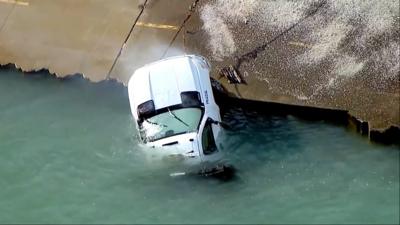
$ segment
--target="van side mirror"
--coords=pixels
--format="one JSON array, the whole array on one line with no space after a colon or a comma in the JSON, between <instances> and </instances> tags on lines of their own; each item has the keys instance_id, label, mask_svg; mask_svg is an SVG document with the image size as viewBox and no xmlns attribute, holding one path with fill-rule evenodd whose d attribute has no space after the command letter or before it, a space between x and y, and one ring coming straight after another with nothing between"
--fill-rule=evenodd
<instances>
[{"instance_id":1,"label":"van side mirror","mask_svg":"<svg viewBox=\"0 0 400 225\"><path fill-rule=\"evenodd\" d=\"M219 122L212 119L213 118L208 117L207 121L205 122L218 125L219 123Z\"/></svg>"},{"instance_id":2,"label":"van side mirror","mask_svg":"<svg viewBox=\"0 0 400 225\"><path fill-rule=\"evenodd\" d=\"M223 122L213 120L212 118L208 118L206 122L209 123L217 125L219 125L223 128L229 130L233 129L227 124Z\"/></svg>"}]
</instances>

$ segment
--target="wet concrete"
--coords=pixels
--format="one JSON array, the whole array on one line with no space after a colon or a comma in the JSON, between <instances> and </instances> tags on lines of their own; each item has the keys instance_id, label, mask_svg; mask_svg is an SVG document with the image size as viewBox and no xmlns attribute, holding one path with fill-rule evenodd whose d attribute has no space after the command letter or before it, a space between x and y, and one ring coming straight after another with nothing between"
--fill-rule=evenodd
<instances>
[{"instance_id":1,"label":"wet concrete","mask_svg":"<svg viewBox=\"0 0 400 225\"><path fill-rule=\"evenodd\" d=\"M361 71L348 75L337 75L332 72L337 65L343 66L348 62L339 65L334 57L325 59L309 65L299 63L299 59L311 49L314 44L305 42L310 32L316 29L318 23L317 19L329 20L327 4L323 5L319 10L313 11L326 1L321 1L310 9L308 13L298 20L280 29L266 28L261 27L253 21L258 20L259 15L250 14L243 20L230 20L218 14L218 1L202 1L196 16L188 23L186 28L191 31L186 38L188 46L194 52L208 57L214 67L212 76L219 81L230 95L237 98L311 106L344 110L357 120L356 127L374 139L375 133L381 133L392 125L394 129L400 130L400 77L397 71L393 79L386 79L382 78L390 72L380 65L374 65L367 60L377 50L391 42L399 42L398 29L388 31L377 38L369 41L363 49L354 49L354 43L358 40L349 37L338 47L339 51L355 52L360 60L367 62ZM200 45L204 39L210 39L218 32L207 27L206 23L213 24L209 17L207 21L201 20L201 13L215 3L216 16L207 11L206 15L214 20L221 20L220 24L228 27L233 40L221 40L225 37L218 36L214 39L226 49L234 43L235 51L231 53L224 52L212 45ZM221 69L232 64L245 80L246 84L233 84L220 74ZM358 64L354 63L348 70L354 69ZM392 56L399 59L398 53ZM394 64L392 69L397 70ZM356 27L352 32L357 32ZM399 22L395 18L395 24Z\"/></svg>"},{"instance_id":2,"label":"wet concrete","mask_svg":"<svg viewBox=\"0 0 400 225\"><path fill-rule=\"evenodd\" d=\"M170 56L182 54L184 53L184 49L182 35L178 35L178 37L174 39L181 25L189 12L190 7L194 1L184 0L169 0L167 1L148 1L142 14L138 20L138 25L135 26L119 59L116 64L115 69L111 72L110 77L118 80L126 84L128 80L135 70L145 64ZM172 46L169 46L173 40Z\"/></svg>"},{"instance_id":3,"label":"wet concrete","mask_svg":"<svg viewBox=\"0 0 400 225\"><path fill-rule=\"evenodd\" d=\"M80 73L94 81L99 81L106 78L107 73L120 48L126 34L140 11L137 0L109 1L105 0L93 1L75 1L29 0L27 6L15 4L0 2L0 17L4 17L3 11L8 11L9 15L3 22L3 27L0 33L0 64L14 63L24 71L36 70L45 68L61 77L72 74Z\"/></svg>"},{"instance_id":4,"label":"wet concrete","mask_svg":"<svg viewBox=\"0 0 400 225\"><path fill-rule=\"evenodd\" d=\"M182 35L180 35L171 42L185 19L194 0L171 0L165 1L153 0L77 1L61 0L56 2L51 0L26 0L27 5L20 5L8 0L2 0L0 4L0 20L3 27L0 31L0 64L15 63L17 67L25 71L37 70L45 68L60 77L78 73L93 81L100 81L106 79L115 79L125 84L134 70L145 64L167 56L182 54L184 49Z\"/></svg>"},{"instance_id":5,"label":"wet concrete","mask_svg":"<svg viewBox=\"0 0 400 225\"><path fill-rule=\"evenodd\" d=\"M282 34L285 29L261 29L250 16L242 20L233 20L228 23L229 30L233 30L233 39L237 47L233 53L217 58L210 47L211 38L204 28L204 22L200 15L205 6L216 1L203 0L193 9L194 0L99 0L95 1L45 0L28 0L22 1L1 0L0 5L0 65L12 63L25 72L45 68L60 77L76 74L81 74L93 81L113 79L125 84L135 69L147 63L169 56L186 53L204 55L210 60L213 66L212 76L221 83L231 97L251 100L294 105L319 107L348 112L351 116L347 123L354 125L356 130L373 138L391 126L395 129L400 128L399 95L400 79L395 79L378 88L370 83L379 82L379 76L375 76L376 70L367 68L362 70L358 76L348 79L334 76L335 88L327 88L332 82L332 77L326 76L334 66L330 60L325 60L318 64L304 67L296 63L299 57L310 49L314 45L305 41L307 33L313 30L314 24L308 21L303 22L286 33ZM247 84L231 84L219 74L220 69L229 65L238 65L238 61L243 55L258 49L265 45L256 55L241 63L237 70ZM383 35L382 40L393 39L393 34ZM323 9L316 12L319 17L326 13ZM345 49L349 50L353 47L350 43ZM222 33L223 27L216 27ZM342 112L337 116L342 118Z\"/></svg>"}]
</instances>

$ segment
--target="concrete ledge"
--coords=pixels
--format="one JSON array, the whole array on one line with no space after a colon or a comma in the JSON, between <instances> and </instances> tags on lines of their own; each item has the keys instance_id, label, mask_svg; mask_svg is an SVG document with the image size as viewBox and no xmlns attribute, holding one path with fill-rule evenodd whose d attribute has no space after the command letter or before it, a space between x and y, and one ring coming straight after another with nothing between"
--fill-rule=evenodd
<instances>
[{"instance_id":1,"label":"concrete ledge","mask_svg":"<svg viewBox=\"0 0 400 225\"><path fill-rule=\"evenodd\" d=\"M370 127L368 121L363 121L350 114L347 110L343 110L331 108L327 108L290 104L275 102L261 101L244 99L240 99L225 93L221 86L215 87L219 84L214 79L213 83L214 87L214 93L216 100L221 108L221 111L230 106L245 106L245 108L257 111L267 115L292 115L301 119L312 121L323 121L340 125L347 127L348 129L361 135L369 138L370 141L381 144L390 145L394 144L400 146L400 127L392 126L387 129L378 130Z\"/></svg>"},{"instance_id":2,"label":"concrete ledge","mask_svg":"<svg viewBox=\"0 0 400 225\"><path fill-rule=\"evenodd\" d=\"M369 127L368 122L362 121L351 115L345 110L315 107L274 102L259 101L253 100L241 99L230 96L224 92L215 80L213 80L214 95L222 113L226 110L227 107L238 106L245 106L245 108L260 112L265 115L292 115L301 119L312 121L323 121L344 126L364 136L368 136L370 140L377 143L389 145L394 144L400 146L400 127L392 126L390 128L382 130L370 130ZM81 74L75 74L62 77L57 77L55 73L50 73L48 69L44 69L29 71L24 71L13 64L7 64L5 65L0 65L0 70L5 69L11 69L20 71L29 76L48 74L50 78L63 82L72 79L83 79L94 85L100 85L109 84L121 89L126 88L120 81L113 79L103 80L97 83L93 83Z\"/></svg>"},{"instance_id":3,"label":"concrete ledge","mask_svg":"<svg viewBox=\"0 0 400 225\"><path fill-rule=\"evenodd\" d=\"M349 122L348 126L349 128L354 130L358 133L359 133L364 136L368 136L369 134L369 123L365 121L362 121L362 120L355 117L349 114L348 115L348 122Z\"/></svg>"},{"instance_id":4,"label":"concrete ledge","mask_svg":"<svg viewBox=\"0 0 400 225\"><path fill-rule=\"evenodd\" d=\"M400 127L396 126L392 126L385 130L371 130L369 134L370 141L371 140L379 143L388 144L386 145L395 144L400 146Z\"/></svg>"}]
</instances>

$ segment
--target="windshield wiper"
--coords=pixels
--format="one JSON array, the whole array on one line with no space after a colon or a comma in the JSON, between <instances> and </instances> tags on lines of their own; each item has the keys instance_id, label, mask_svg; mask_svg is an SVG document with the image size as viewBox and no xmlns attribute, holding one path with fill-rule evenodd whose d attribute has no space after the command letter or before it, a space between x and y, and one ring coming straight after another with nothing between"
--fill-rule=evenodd
<instances>
[{"instance_id":1,"label":"windshield wiper","mask_svg":"<svg viewBox=\"0 0 400 225\"><path fill-rule=\"evenodd\" d=\"M147 119L145 119L146 122L150 124L164 127L167 127L167 125L161 124L154 122L151 121Z\"/></svg>"},{"instance_id":2,"label":"windshield wiper","mask_svg":"<svg viewBox=\"0 0 400 225\"><path fill-rule=\"evenodd\" d=\"M172 112L172 110L171 112L168 106L168 110L170 114L171 115L176 119L182 123L186 126L188 127L190 126L186 123Z\"/></svg>"}]
</instances>

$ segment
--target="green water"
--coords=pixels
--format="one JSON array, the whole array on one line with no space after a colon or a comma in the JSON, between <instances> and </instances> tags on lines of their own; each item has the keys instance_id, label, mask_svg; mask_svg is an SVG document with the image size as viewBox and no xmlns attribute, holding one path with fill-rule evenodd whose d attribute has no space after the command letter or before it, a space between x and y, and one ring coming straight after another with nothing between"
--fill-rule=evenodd
<instances>
[{"instance_id":1,"label":"green water","mask_svg":"<svg viewBox=\"0 0 400 225\"><path fill-rule=\"evenodd\" d=\"M238 169L237 178L229 182L195 177L171 178L155 165L148 163L138 150L137 134L131 120L126 89L112 82L93 84L80 78L61 80L41 75L23 76L22 72L2 68L0 72L0 223L332 223L399 223L399 152L395 147L376 145L342 127L321 122L309 122L290 117L264 116L237 108L230 108L223 119L237 131L227 131L222 138L227 156Z\"/></svg>"}]
</instances>

